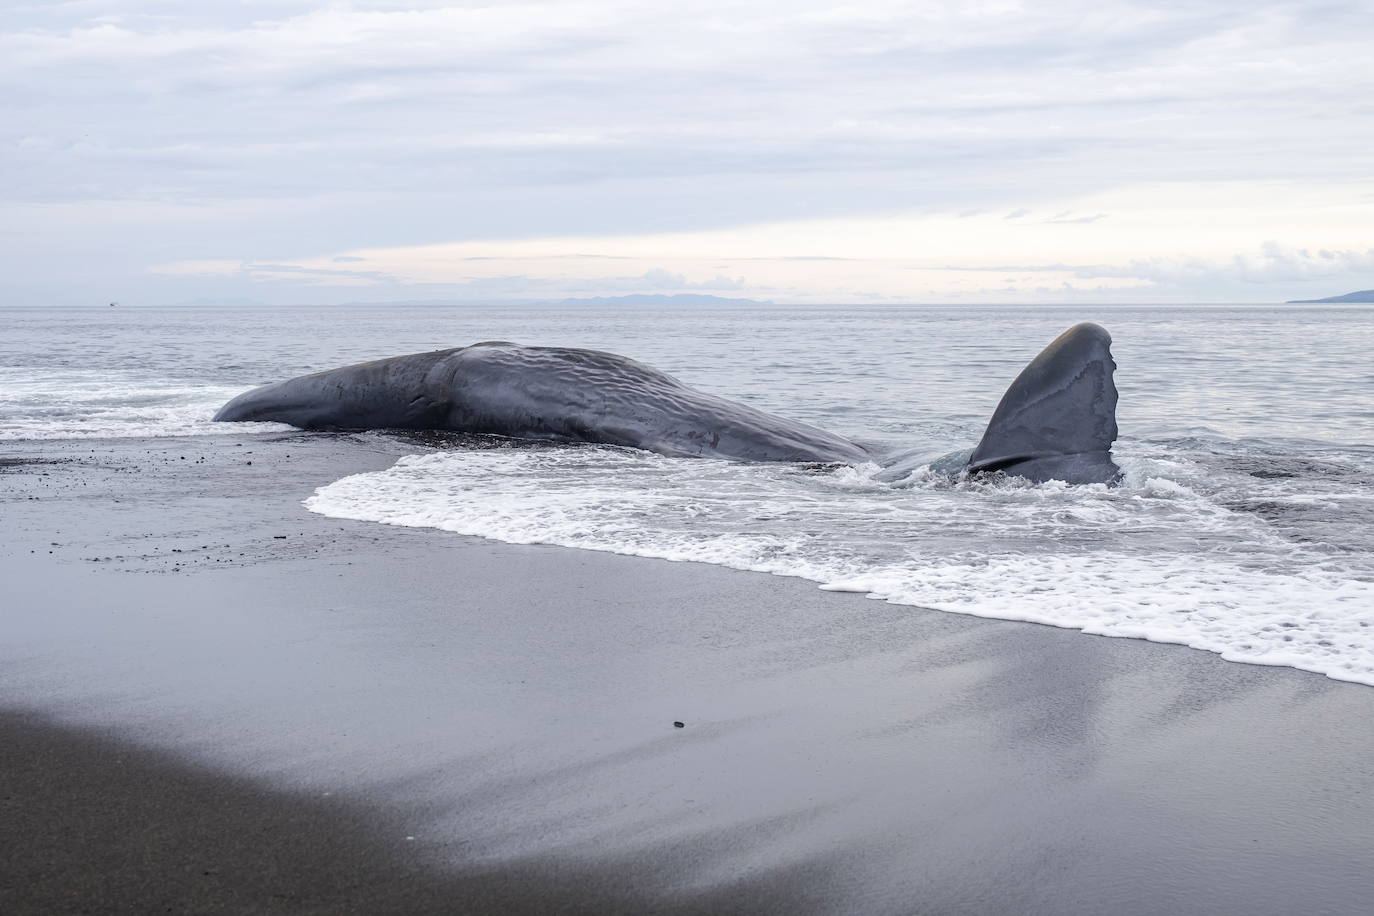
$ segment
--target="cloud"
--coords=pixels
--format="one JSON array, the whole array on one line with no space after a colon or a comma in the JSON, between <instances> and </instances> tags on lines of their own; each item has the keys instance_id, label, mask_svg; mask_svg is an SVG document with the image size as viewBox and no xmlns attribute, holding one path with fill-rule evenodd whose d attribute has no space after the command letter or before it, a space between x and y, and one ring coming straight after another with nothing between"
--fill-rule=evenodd
<instances>
[{"instance_id":1,"label":"cloud","mask_svg":"<svg viewBox=\"0 0 1374 916\"><path fill-rule=\"evenodd\" d=\"M199 196L353 189L360 176L396 188L430 188L432 179L481 174L509 183L697 173L876 170L897 174L935 166L951 178L1003 176L1007 187L1027 178L1010 163L1059 172L1058 180L1099 181L1114 170L1106 154L1129 143L1137 168L1203 168L1220 161L1237 178L1286 157L1284 149L1251 145L1274 137L1272 118L1323 126L1323 158L1354 167L1352 142L1366 135L1337 115L1353 114L1372 79L1341 63L1365 44L1340 23L1340 5L1323 11L1333 26L1318 29L1300 4L1258 3L1239 19L1227 2L1149 8L1130 3L971 4L938 2L906 6L866 0L843 7L807 0L779 9L709 1L682 11L649 2L541 2L483 6L414 2L243 4L90 3L31 7L0 34L0 69L32 135L102 173L98 187L80 182L66 194L161 195L171 185ZM42 168L29 194L63 194ZM458 106L463 118L435 117Z\"/></svg>"},{"instance_id":2,"label":"cloud","mask_svg":"<svg viewBox=\"0 0 1374 916\"><path fill-rule=\"evenodd\" d=\"M685 275L654 267L637 278L624 278L628 285L624 288L662 290L738 290L746 287L743 278L729 278L719 274L711 278L699 281L690 281Z\"/></svg>"},{"instance_id":3,"label":"cloud","mask_svg":"<svg viewBox=\"0 0 1374 916\"><path fill-rule=\"evenodd\" d=\"M1077 216L1071 215L1071 212L1066 211L1042 222L1049 224L1089 224L1107 218L1108 214L1104 213L1098 213L1093 215Z\"/></svg>"},{"instance_id":4,"label":"cloud","mask_svg":"<svg viewBox=\"0 0 1374 916\"><path fill-rule=\"evenodd\" d=\"M399 282L397 277L384 271L339 269L275 263L239 262L223 260L197 260L153 267L152 272L175 276L234 277L256 282L341 286L368 285ZM360 257L330 258L334 262L365 261Z\"/></svg>"},{"instance_id":5,"label":"cloud","mask_svg":"<svg viewBox=\"0 0 1374 916\"><path fill-rule=\"evenodd\" d=\"M1130 187L1171 183L1189 189L1302 181L1313 194L1367 179L1374 70L1350 64L1366 57L1372 29L1365 4L1336 0L1316 14L1298 0L1202 0L1190 4L1071 0L1044 3L868 0L749 4L710 0L682 8L647 0L462 4L432 0L84 1L10 6L0 28L0 70L8 106L0 137L0 234L24 243L0 247L0 272L49 302L87 295L77 284L152 294L173 275L147 268L170 259L293 264L307 252L345 252L512 238L633 236L937 212L978 225L1000 213L1025 236L1089 223L1138 251L1100 259L1112 265L1175 255L1158 251L1181 226L1135 220L1130 209L1091 200ZM851 291L891 295L820 259L857 256L816 245L766 256L795 259L787 287L843 281ZM1368 243L1369 218L1312 236L1313 245L1352 250ZM1080 260L1081 239L1057 236L1045 262ZM1030 241L1000 241L990 258L1014 264ZM667 251L625 266L630 277L672 258ZM66 270L74 251L86 252L82 272ZM279 281L294 288L302 275L284 270Z\"/></svg>"},{"instance_id":6,"label":"cloud","mask_svg":"<svg viewBox=\"0 0 1374 916\"><path fill-rule=\"evenodd\" d=\"M1224 259L1184 257L1138 259L1117 267L1096 266L1075 268L1076 275L1089 278L1134 277L1165 287L1201 287L1242 284L1263 285L1374 279L1374 248L1362 250L1341 250L1296 248L1271 241L1264 243L1258 251L1239 253Z\"/></svg>"},{"instance_id":7,"label":"cloud","mask_svg":"<svg viewBox=\"0 0 1374 916\"><path fill-rule=\"evenodd\" d=\"M621 292L696 291L722 292L744 289L747 282L741 277L729 277L719 274L694 281L682 273L655 267L633 276L543 276L527 274L497 274L489 276L414 282L384 271L337 269L297 264L242 262L223 260L196 260L160 265L152 269L157 273L171 276L231 278L257 284L290 284L325 289L370 287L394 295L421 290L440 291L462 297L477 295L522 299L553 298L578 294L605 294ZM362 262L367 258L352 256L335 256L329 262Z\"/></svg>"},{"instance_id":8,"label":"cloud","mask_svg":"<svg viewBox=\"0 0 1374 916\"><path fill-rule=\"evenodd\" d=\"M1272 301L1305 296L1319 283L1364 286L1365 248L1340 244L1343 238L1358 237L1370 220L1358 184L1316 189L1300 183L1231 183L1227 185L1151 185L1080 198L1038 200L1034 211L1050 218L1007 220L997 210L973 217L954 209L842 219L793 220L695 231L489 239L379 248L358 248L267 259L185 259L159 266L159 276L233 277L258 287L271 282L314 291L315 302L333 285L369 286L393 299L415 298L414 290L448 291L493 278L507 283L512 299L657 291L734 292L781 302L912 301L1052 301L1091 295L1103 300ZM1112 220L1093 220L1091 232L1083 231L1084 219L1111 212ZM340 271L357 258L366 269Z\"/></svg>"}]
</instances>

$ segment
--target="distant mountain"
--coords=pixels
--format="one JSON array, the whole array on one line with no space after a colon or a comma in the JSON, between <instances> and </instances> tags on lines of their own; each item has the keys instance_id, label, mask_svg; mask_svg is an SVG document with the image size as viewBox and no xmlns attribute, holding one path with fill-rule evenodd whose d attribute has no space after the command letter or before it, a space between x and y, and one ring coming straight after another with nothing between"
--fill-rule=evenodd
<instances>
[{"instance_id":1,"label":"distant mountain","mask_svg":"<svg viewBox=\"0 0 1374 916\"><path fill-rule=\"evenodd\" d=\"M1310 300L1289 300L1289 304L1336 303L1374 303L1374 289L1357 291L1342 295Z\"/></svg>"},{"instance_id":2,"label":"distant mountain","mask_svg":"<svg viewBox=\"0 0 1374 916\"><path fill-rule=\"evenodd\" d=\"M635 294L607 297L571 298L561 300L558 304L565 305L591 305L614 304L643 305L768 305L772 302L741 298L732 298L701 294L679 293L681 294Z\"/></svg>"}]
</instances>

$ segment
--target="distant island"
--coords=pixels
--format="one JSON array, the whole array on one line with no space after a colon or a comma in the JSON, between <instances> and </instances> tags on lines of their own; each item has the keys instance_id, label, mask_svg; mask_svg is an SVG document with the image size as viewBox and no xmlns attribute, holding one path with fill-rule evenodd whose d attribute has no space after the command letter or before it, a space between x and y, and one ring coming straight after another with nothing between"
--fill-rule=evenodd
<instances>
[{"instance_id":1,"label":"distant island","mask_svg":"<svg viewBox=\"0 0 1374 916\"><path fill-rule=\"evenodd\" d=\"M608 304L649 305L769 305L773 302L741 298L732 298L701 294L681 293L677 294L633 294L607 297L569 298L558 301L560 305L599 305Z\"/></svg>"},{"instance_id":2,"label":"distant island","mask_svg":"<svg viewBox=\"0 0 1374 916\"><path fill-rule=\"evenodd\" d=\"M1288 304L1338 303L1374 303L1374 289L1353 292L1342 295L1310 300L1289 300Z\"/></svg>"}]
</instances>

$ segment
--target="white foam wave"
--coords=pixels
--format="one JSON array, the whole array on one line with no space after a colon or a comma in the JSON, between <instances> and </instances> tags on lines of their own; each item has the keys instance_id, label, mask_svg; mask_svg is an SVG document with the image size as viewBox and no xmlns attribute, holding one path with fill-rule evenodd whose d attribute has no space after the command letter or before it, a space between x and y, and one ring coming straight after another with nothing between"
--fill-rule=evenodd
<instances>
[{"instance_id":1,"label":"white foam wave","mask_svg":"<svg viewBox=\"0 0 1374 916\"><path fill-rule=\"evenodd\" d=\"M388 470L348 477L321 488L304 504L327 516L437 529L518 544L548 544L803 577L831 590L861 592L886 601L993 618L1036 622L1099 634L1181 644L1218 653L1230 660L1299 668L1374 685L1374 577L1369 570L1293 542L1253 513L1227 508L1187 474L1160 477L1158 461L1125 461L1126 484L1118 489L952 480L920 469L898 485L881 482L874 466L817 471L782 465L749 465L662 457L608 448L449 452L404 458Z\"/></svg>"},{"instance_id":2,"label":"white foam wave","mask_svg":"<svg viewBox=\"0 0 1374 916\"><path fill-rule=\"evenodd\" d=\"M72 369L48 370L0 368L0 441L188 436L240 433L290 428L277 423L223 424L210 420L217 409L244 389L240 386L226 386L138 376L128 372Z\"/></svg>"}]
</instances>

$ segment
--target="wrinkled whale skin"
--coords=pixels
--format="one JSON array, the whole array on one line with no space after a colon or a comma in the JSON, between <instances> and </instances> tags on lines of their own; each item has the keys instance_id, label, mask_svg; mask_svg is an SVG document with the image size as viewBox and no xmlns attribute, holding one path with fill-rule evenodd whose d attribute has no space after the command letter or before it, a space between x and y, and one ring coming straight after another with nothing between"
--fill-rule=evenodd
<instances>
[{"instance_id":1,"label":"wrinkled whale skin","mask_svg":"<svg viewBox=\"0 0 1374 916\"><path fill-rule=\"evenodd\" d=\"M628 446L671 456L701 456L756 461L847 463L877 460L861 446L837 435L690 388L659 370L616 354L584 349L526 346L500 341L391 358L325 371L255 389L230 400L213 418L219 421L276 421L307 429L393 429L436 430ZM1121 476L1109 453L1117 432L1110 334L1093 323L1071 327L1028 364L1004 394L978 446L957 466L971 474L1006 473L1039 482L1116 483Z\"/></svg>"},{"instance_id":2,"label":"wrinkled whale skin","mask_svg":"<svg viewBox=\"0 0 1374 916\"><path fill-rule=\"evenodd\" d=\"M823 430L692 389L663 372L623 356L600 351L487 342L465 347L397 357L326 371L255 389L230 401L213 418L219 421L276 421L307 429L431 429L636 447L671 456L708 456L756 461L849 462L869 459L862 447Z\"/></svg>"}]
</instances>

